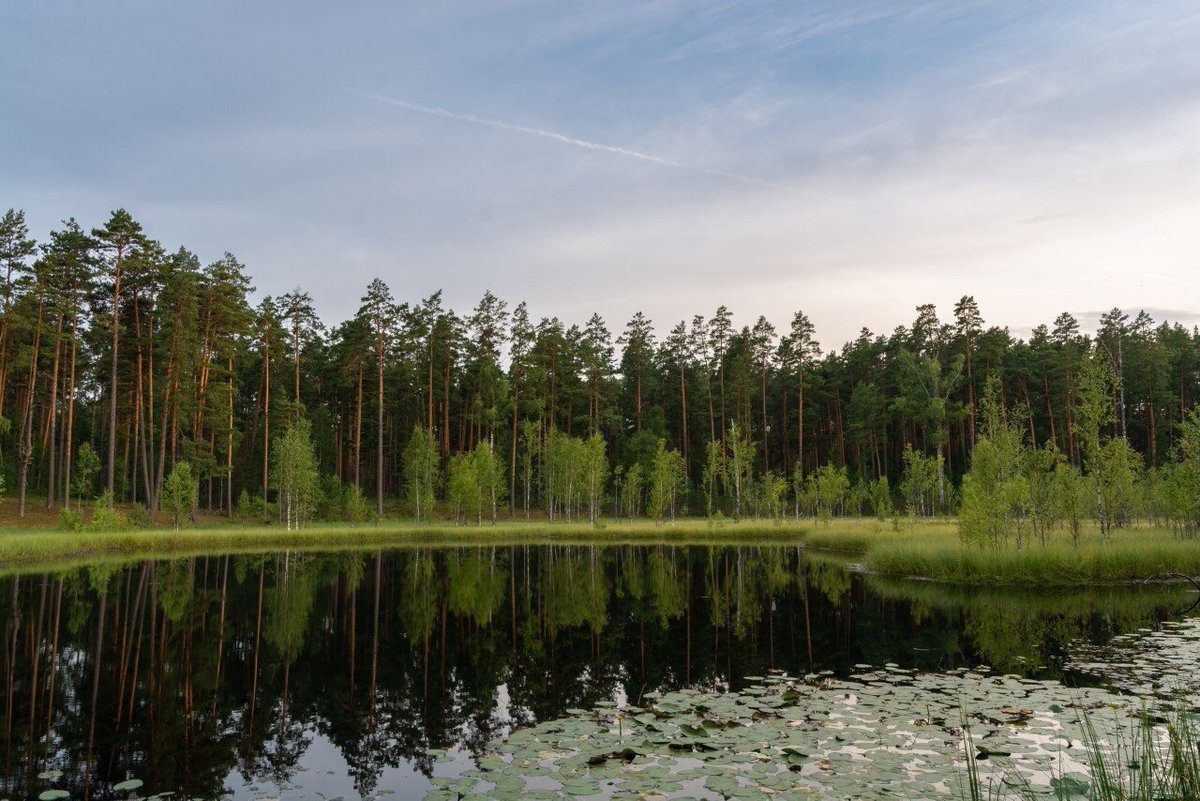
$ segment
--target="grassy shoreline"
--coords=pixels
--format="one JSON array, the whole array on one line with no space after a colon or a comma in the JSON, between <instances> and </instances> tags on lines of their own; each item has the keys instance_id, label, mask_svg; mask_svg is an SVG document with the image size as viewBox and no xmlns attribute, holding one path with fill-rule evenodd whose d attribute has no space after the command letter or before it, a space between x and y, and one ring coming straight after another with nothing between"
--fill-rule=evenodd
<instances>
[{"instance_id":1,"label":"grassy shoreline","mask_svg":"<svg viewBox=\"0 0 1200 801\"><path fill-rule=\"evenodd\" d=\"M1200 540L1181 540L1163 530L1143 528L1118 531L1104 544L1090 531L1077 548L1060 535L1047 544L1027 543L1023 549L965 546L960 542L955 521L949 519L910 521L898 527L871 519L837 519L826 525L807 520L757 521L711 525L706 520L692 518L657 524L651 521L588 523L511 520L480 526L460 526L447 522L386 521L366 525L318 524L291 533L276 526L220 523L179 530L156 528L114 532L73 532L43 528L0 528L0 573L126 558L163 558L231 552L248 553L281 550L325 551L367 548L515 546L532 544L585 545L705 545L736 544L801 545L810 550L854 555L868 573L888 578L919 579L969 586L1079 587L1091 585L1138 582L1163 573L1200 574Z\"/></svg>"},{"instance_id":2,"label":"grassy shoreline","mask_svg":"<svg viewBox=\"0 0 1200 801\"><path fill-rule=\"evenodd\" d=\"M1001 548L962 544L953 521L919 521L896 531L886 524L864 525L854 528L839 525L836 520L832 526L814 528L804 540L807 547L854 553L862 557L866 572L888 578L921 579L953 584L987 586L1070 587L1140 582L1165 573L1200 575L1200 540L1182 540L1169 531L1151 528L1134 528L1115 531L1108 542L1101 542L1096 531L1086 531L1077 547L1061 532L1045 544L1027 541L1019 551L1012 542Z\"/></svg>"},{"instance_id":3,"label":"grassy shoreline","mask_svg":"<svg viewBox=\"0 0 1200 801\"><path fill-rule=\"evenodd\" d=\"M197 555L218 552L261 552L281 549L298 550L335 550L372 547L389 548L447 546L506 546L536 544L582 545L663 544L675 545L736 543L793 544L801 542L809 526L801 524L747 523L736 525L710 526L704 521L687 520L674 523L606 523L596 528L584 523L555 523L547 521L508 521L480 526L461 526L445 522L422 523L391 521L357 526L321 524L290 532L275 526L239 526L231 524L177 530L143 529L116 532L96 531L76 532L40 529L0 529L0 568L18 568L66 560L85 562L112 556L161 557Z\"/></svg>"}]
</instances>

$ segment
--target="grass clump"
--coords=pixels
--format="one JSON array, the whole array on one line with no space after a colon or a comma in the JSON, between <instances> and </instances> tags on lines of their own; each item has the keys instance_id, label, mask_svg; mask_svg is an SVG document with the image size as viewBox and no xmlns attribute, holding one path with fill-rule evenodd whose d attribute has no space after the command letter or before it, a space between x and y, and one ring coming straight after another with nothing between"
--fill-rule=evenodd
<instances>
[{"instance_id":1,"label":"grass clump","mask_svg":"<svg viewBox=\"0 0 1200 801\"><path fill-rule=\"evenodd\" d=\"M1020 549L965 545L953 539L918 538L878 543L867 550L865 562L868 569L881 575L919 577L941 581L971 584L1017 584L1035 586L1062 586L1099 583L1140 581L1165 573L1200 574L1200 540L1178 540L1154 530L1136 530L1113 536L1109 542L1087 541L1076 547L1064 542L1052 542L1044 546L1034 545Z\"/></svg>"}]
</instances>

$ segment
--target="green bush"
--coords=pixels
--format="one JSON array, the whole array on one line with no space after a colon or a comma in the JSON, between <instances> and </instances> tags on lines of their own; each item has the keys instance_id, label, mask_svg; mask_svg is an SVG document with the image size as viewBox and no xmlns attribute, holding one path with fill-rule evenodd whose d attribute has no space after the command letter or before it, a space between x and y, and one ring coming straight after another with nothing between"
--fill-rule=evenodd
<instances>
[{"instance_id":1,"label":"green bush","mask_svg":"<svg viewBox=\"0 0 1200 801\"><path fill-rule=\"evenodd\" d=\"M350 483L344 491L343 512L346 519L353 524L368 522L374 517L374 511L358 486Z\"/></svg>"},{"instance_id":2,"label":"green bush","mask_svg":"<svg viewBox=\"0 0 1200 801\"><path fill-rule=\"evenodd\" d=\"M96 531L124 531L131 528L130 521L127 515L116 509L111 507L112 499L112 493L106 492L99 497L94 505L92 519L88 529Z\"/></svg>"},{"instance_id":3,"label":"green bush","mask_svg":"<svg viewBox=\"0 0 1200 801\"><path fill-rule=\"evenodd\" d=\"M83 530L84 526L84 519L82 511L78 509L63 508L60 512L60 526L67 531L76 532Z\"/></svg>"}]
</instances>

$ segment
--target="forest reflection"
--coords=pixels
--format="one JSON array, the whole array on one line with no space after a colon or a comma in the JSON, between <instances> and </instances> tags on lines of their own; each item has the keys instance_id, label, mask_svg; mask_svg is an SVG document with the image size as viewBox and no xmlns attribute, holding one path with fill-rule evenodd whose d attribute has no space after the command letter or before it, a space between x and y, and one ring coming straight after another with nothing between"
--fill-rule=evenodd
<instances>
[{"instance_id":1,"label":"forest reflection","mask_svg":"<svg viewBox=\"0 0 1200 801\"><path fill-rule=\"evenodd\" d=\"M340 754L359 793L371 793L385 768L407 765L428 775L431 748L457 745L475 756L504 731L615 697L687 686L720 689L775 668L797 674L890 662L932 671L988 663L998 670L1056 676L1061 652L1075 638L1097 641L1168 617L1186 603L1187 592L1173 588L1113 588L1072 593L1024 594L1013 591L952 591L927 583L878 582L850 572L839 561L786 547L524 547L221 556L105 565L1 578L4 688L2 796L33 797L40 771L63 770L62 786L84 799L112 797L111 785L135 774L151 791L172 789L205 799L220 796L232 774L251 781L291 782L314 737L326 739Z\"/></svg>"}]
</instances>

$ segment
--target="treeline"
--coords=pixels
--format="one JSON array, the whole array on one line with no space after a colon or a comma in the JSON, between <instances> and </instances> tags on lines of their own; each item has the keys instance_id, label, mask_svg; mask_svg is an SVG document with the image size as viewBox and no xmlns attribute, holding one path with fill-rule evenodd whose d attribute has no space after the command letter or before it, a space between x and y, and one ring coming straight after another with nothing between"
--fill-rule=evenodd
<instances>
[{"instance_id":1,"label":"treeline","mask_svg":"<svg viewBox=\"0 0 1200 801\"><path fill-rule=\"evenodd\" d=\"M1064 463L1087 471L1091 433L1081 420L1081 378L1094 360L1112 375L1098 436L1123 441L1146 469L1156 470L1173 461L1183 424L1200 391L1200 331L1113 309L1091 336L1066 312L1024 340L986 322L972 297L963 297L944 321L932 304L919 306L912 324L881 336L866 330L839 349L823 352L802 311L780 330L764 317L739 328L726 307L657 330L641 311L615 332L596 314L581 326L533 316L524 302L511 306L488 291L468 314L449 309L438 294L399 301L382 279L370 282L355 316L327 329L302 288L257 300L247 269L230 253L206 266L187 249L167 250L123 209L93 229L69 219L39 243L29 234L22 212L10 210L0 221L0 258L5 272L0 330L0 473L23 514L32 497L52 508L96 496L159 511L173 466L187 462L200 508L233 515L239 503L278 516L312 495L281 485L272 461L273 444L303 419L314 464L299 471L326 503L349 487L381 516L387 503L405 514L479 520L510 515L594 520L601 514L665 517L674 514L890 513L893 504L922 515L953 511L978 442L984 384L994 378L999 406L1020 411L1021 440L1035 450L1051 444Z\"/></svg>"}]
</instances>

